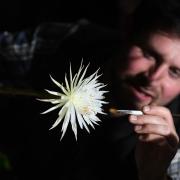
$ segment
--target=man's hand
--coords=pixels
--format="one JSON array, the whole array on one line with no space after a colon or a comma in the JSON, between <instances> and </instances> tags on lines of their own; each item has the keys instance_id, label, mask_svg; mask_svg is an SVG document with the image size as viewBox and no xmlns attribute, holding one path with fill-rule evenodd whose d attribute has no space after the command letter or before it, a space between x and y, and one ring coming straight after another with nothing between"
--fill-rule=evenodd
<instances>
[{"instance_id":1,"label":"man's hand","mask_svg":"<svg viewBox=\"0 0 180 180\"><path fill-rule=\"evenodd\" d=\"M143 115L138 116L132 115L129 117L129 121L134 125L134 129L138 136L139 141L136 146L136 150L135 154L139 179L142 180L157 180L166 179L166 172L169 165L177 150L179 139L175 129L172 116L170 112L167 108L159 106L144 106L143 109Z\"/></svg>"}]
</instances>

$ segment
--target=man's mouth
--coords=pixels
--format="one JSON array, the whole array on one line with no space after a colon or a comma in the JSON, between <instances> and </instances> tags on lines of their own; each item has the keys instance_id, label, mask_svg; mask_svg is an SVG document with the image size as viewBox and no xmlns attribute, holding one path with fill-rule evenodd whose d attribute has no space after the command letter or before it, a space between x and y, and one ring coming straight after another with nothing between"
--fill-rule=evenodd
<instances>
[{"instance_id":1,"label":"man's mouth","mask_svg":"<svg viewBox=\"0 0 180 180\"><path fill-rule=\"evenodd\" d=\"M142 87L135 87L135 89L136 89L140 92L147 96L149 96L153 98L153 100L156 96L153 89L152 88Z\"/></svg>"},{"instance_id":2,"label":"man's mouth","mask_svg":"<svg viewBox=\"0 0 180 180\"><path fill-rule=\"evenodd\" d=\"M139 88L138 86L138 88L134 86L130 86L129 88L131 92L135 98L136 100L145 101L151 101L153 98L151 94L143 89L144 88Z\"/></svg>"},{"instance_id":3,"label":"man's mouth","mask_svg":"<svg viewBox=\"0 0 180 180\"><path fill-rule=\"evenodd\" d=\"M138 85L130 84L128 82L128 88L132 94L135 98L136 100L141 101L146 101L146 102L148 101L149 103L153 100L157 98L157 94L155 90L154 89L150 87L146 87Z\"/></svg>"},{"instance_id":4,"label":"man's mouth","mask_svg":"<svg viewBox=\"0 0 180 180\"><path fill-rule=\"evenodd\" d=\"M132 78L134 77L127 77L123 79L121 79L122 86L126 87L125 88L124 90L128 92L129 91L128 95L129 94L130 95L129 97L133 98L135 101L140 102L145 102L143 103L148 104L152 102L157 100L159 96L159 92L157 88L149 85L148 81L144 78L140 77Z\"/></svg>"}]
</instances>

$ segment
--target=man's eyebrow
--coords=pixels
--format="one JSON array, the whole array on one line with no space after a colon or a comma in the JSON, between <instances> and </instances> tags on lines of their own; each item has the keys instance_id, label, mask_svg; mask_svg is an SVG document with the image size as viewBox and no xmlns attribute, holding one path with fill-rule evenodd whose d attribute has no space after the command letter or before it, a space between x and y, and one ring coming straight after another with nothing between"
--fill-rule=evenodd
<instances>
[{"instance_id":1,"label":"man's eyebrow","mask_svg":"<svg viewBox=\"0 0 180 180\"><path fill-rule=\"evenodd\" d=\"M162 61L164 57L163 54L162 54L157 51L151 46L147 44L145 46L145 44L141 47L156 59L160 61ZM180 71L180 66L179 66L176 64L174 64L174 68L175 66L177 70Z\"/></svg>"}]
</instances>

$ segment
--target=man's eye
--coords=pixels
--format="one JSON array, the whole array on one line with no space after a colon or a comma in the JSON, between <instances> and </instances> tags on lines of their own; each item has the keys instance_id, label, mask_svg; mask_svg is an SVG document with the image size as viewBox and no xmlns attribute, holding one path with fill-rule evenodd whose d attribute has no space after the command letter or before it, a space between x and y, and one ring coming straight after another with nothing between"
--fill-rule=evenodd
<instances>
[{"instance_id":1,"label":"man's eye","mask_svg":"<svg viewBox=\"0 0 180 180\"><path fill-rule=\"evenodd\" d=\"M171 67L169 71L169 74L172 76L170 77L176 78L180 78L180 69L179 68Z\"/></svg>"},{"instance_id":2,"label":"man's eye","mask_svg":"<svg viewBox=\"0 0 180 180\"><path fill-rule=\"evenodd\" d=\"M150 60L154 60L155 59L153 55L147 51L145 50L143 50L143 56L148 59Z\"/></svg>"},{"instance_id":3,"label":"man's eye","mask_svg":"<svg viewBox=\"0 0 180 180\"><path fill-rule=\"evenodd\" d=\"M150 54L148 52L144 51L143 52L144 57L149 58L150 56Z\"/></svg>"},{"instance_id":4,"label":"man's eye","mask_svg":"<svg viewBox=\"0 0 180 180\"><path fill-rule=\"evenodd\" d=\"M147 50L143 49L142 50L143 56L145 57L149 57L150 55Z\"/></svg>"}]
</instances>

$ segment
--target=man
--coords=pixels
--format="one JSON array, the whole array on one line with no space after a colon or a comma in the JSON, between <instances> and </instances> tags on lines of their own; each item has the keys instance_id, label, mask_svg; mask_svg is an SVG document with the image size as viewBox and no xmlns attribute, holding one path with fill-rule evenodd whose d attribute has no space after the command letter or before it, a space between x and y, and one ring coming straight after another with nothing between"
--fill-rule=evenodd
<instances>
[{"instance_id":1,"label":"man","mask_svg":"<svg viewBox=\"0 0 180 180\"><path fill-rule=\"evenodd\" d=\"M144 2L138 7L134 15L134 22L127 46L127 50L122 54L116 58L116 62L114 68L114 72L112 85L113 89L115 102L112 103L116 108L137 109L142 110L144 114L140 116L133 115L129 116L129 122L132 124L138 139L135 148L135 160L137 168L138 179L167 179L166 172L178 146L179 138L175 128L172 115L169 109L164 107L180 95L180 40L179 21L180 15L178 11L179 5L176 1L156 1ZM126 58L126 62L122 60ZM179 179L180 177L175 177Z\"/></svg>"}]
</instances>

